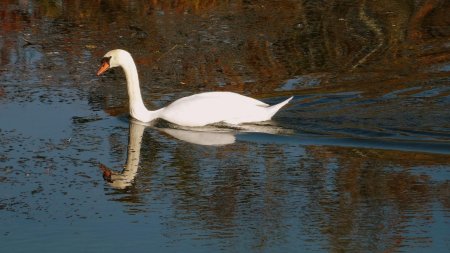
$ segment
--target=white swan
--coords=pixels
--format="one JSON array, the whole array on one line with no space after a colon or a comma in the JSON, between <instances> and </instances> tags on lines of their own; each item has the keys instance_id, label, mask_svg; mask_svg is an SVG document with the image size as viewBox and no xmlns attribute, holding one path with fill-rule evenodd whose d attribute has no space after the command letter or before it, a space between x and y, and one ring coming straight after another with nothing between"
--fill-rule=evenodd
<instances>
[{"instance_id":1,"label":"white swan","mask_svg":"<svg viewBox=\"0 0 450 253\"><path fill-rule=\"evenodd\" d=\"M146 108L143 102L140 90L138 75L136 66L131 56L127 51L119 49L114 49L105 54L97 74L100 75L110 68L121 66L125 73L129 98L130 112L132 117L142 122L148 122L160 118L178 125L190 127L204 126L210 124L222 122L229 124L237 125L243 123L266 121L271 119L276 112L290 101L294 97L291 97L281 103L271 106L258 100L235 93L231 92L207 92L193 95L176 100L167 106L155 111L151 111Z\"/></svg>"}]
</instances>

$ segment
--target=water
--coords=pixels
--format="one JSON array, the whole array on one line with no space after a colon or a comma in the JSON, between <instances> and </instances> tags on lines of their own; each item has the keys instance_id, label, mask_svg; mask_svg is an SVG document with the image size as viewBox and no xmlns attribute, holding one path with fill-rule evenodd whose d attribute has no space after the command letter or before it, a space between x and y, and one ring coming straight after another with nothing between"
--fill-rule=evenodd
<instances>
[{"instance_id":1,"label":"water","mask_svg":"<svg viewBox=\"0 0 450 253\"><path fill-rule=\"evenodd\" d=\"M96 2L82 1L0 1L0 252L58 251L71 252L141 251L176 252L449 252L450 111L448 2L404 3L388 1L324 1L201 2L119 1ZM122 71L114 70L100 78L95 76L101 57L112 48L124 48L132 53L137 63L146 105L154 110L181 96L212 90L231 90L274 103L294 95L293 101L270 122L246 125L239 128L209 127L192 131L162 122L144 125L129 119L127 112L127 98ZM111 183L104 181L100 167L112 170Z\"/></svg>"}]
</instances>

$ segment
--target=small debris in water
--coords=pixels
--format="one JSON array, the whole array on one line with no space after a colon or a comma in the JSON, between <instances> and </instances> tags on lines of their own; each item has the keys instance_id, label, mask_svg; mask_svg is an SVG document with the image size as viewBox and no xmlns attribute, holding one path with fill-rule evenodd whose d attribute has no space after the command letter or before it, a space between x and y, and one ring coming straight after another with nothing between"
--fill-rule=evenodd
<instances>
[{"instance_id":1,"label":"small debris in water","mask_svg":"<svg viewBox=\"0 0 450 253\"><path fill-rule=\"evenodd\" d=\"M87 123L97 121L103 119L97 116L87 117L83 117L75 116L73 117L72 118L73 122L77 124Z\"/></svg>"}]
</instances>

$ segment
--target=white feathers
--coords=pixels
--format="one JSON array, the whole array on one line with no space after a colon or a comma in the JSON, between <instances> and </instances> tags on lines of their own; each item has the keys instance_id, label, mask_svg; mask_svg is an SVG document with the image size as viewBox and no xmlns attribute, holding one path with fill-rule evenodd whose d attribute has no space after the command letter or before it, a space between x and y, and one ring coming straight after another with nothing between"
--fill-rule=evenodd
<instances>
[{"instance_id":1,"label":"white feathers","mask_svg":"<svg viewBox=\"0 0 450 253\"><path fill-rule=\"evenodd\" d=\"M178 99L165 107L155 111L150 111L146 109L142 99L139 84L138 76L135 64L130 54L124 50L118 49L109 52L105 55L105 59L109 58L109 67L121 66L124 70L126 76L128 91L130 102L130 114L136 119L143 122L148 122L160 117L165 120L178 125L191 127L200 126L221 122L237 125L237 124L270 120L275 113L290 101L292 97L278 104L270 106L267 104L255 99L231 92L207 92L193 95Z\"/></svg>"}]
</instances>

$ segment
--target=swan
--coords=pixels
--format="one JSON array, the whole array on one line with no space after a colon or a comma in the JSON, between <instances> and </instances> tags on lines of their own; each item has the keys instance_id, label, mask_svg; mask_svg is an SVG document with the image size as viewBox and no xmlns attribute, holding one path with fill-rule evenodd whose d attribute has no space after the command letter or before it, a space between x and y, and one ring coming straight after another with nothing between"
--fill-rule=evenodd
<instances>
[{"instance_id":1,"label":"swan","mask_svg":"<svg viewBox=\"0 0 450 253\"><path fill-rule=\"evenodd\" d=\"M222 122L233 125L238 125L244 123L257 122L270 120L275 114L293 98L293 96L280 103L271 106L265 103L255 99L232 92L205 92L181 98L162 108L154 111L148 110L143 102L140 89L137 69L133 59L129 52L121 49L115 49L106 53L101 61L101 65L97 72L97 76L101 75L109 69L116 67L122 67L126 77L129 100L130 115L137 120L143 122L149 122L159 118L181 126L192 127L197 127Z\"/></svg>"}]
</instances>

